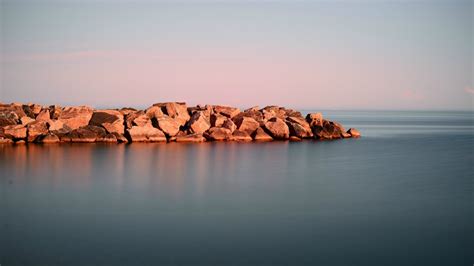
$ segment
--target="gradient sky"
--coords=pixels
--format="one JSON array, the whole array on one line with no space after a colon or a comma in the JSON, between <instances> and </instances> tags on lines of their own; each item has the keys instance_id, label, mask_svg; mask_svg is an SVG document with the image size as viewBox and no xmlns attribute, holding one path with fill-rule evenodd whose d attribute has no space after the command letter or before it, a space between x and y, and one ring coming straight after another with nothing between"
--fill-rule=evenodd
<instances>
[{"instance_id":1,"label":"gradient sky","mask_svg":"<svg viewBox=\"0 0 474 266\"><path fill-rule=\"evenodd\" d=\"M277 2L233 1L204 2L200 1L45 1L1 0L1 73L0 102L38 102L44 104L86 104L98 107L136 106L143 107L155 102L168 101L185 101L190 104L217 103L243 107L273 104L309 109L457 109L472 110L474 90L473 81L473 1L281 1Z\"/></svg>"}]
</instances>

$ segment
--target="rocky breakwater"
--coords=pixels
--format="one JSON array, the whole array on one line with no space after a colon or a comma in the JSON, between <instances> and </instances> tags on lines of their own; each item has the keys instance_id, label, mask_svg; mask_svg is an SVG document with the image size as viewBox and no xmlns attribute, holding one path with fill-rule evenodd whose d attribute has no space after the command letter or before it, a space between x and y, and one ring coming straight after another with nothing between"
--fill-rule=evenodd
<instances>
[{"instance_id":1,"label":"rocky breakwater","mask_svg":"<svg viewBox=\"0 0 474 266\"><path fill-rule=\"evenodd\" d=\"M0 143L18 143L99 142L119 143L136 142L193 142L216 141L237 141L241 142L283 140L299 141L305 139L314 139L323 140L359 137L360 133L354 127L346 131L341 124L324 119L321 113L311 113L304 116L298 111L277 106L268 106L263 108L253 107L242 111L235 107L216 105L210 105L190 107L181 102L156 103L143 111L129 108L100 110L85 106L61 107L57 105L43 106L36 104L0 104Z\"/></svg>"}]
</instances>

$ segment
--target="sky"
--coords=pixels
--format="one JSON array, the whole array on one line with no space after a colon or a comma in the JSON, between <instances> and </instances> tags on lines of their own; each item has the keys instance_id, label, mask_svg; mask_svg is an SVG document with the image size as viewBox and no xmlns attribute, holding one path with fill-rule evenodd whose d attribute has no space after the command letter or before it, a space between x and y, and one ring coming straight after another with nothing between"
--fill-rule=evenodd
<instances>
[{"instance_id":1,"label":"sky","mask_svg":"<svg viewBox=\"0 0 474 266\"><path fill-rule=\"evenodd\" d=\"M172 101L184 101L191 105L200 104L224 104L242 107L276 105L307 109L473 110L474 12L473 1L448 0L444 1L288 1L166 1L58 0L52 1L28 0L0 0L0 102L32 102L44 104L89 105L96 107L145 107L157 102Z\"/></svg>"}]
</instances>

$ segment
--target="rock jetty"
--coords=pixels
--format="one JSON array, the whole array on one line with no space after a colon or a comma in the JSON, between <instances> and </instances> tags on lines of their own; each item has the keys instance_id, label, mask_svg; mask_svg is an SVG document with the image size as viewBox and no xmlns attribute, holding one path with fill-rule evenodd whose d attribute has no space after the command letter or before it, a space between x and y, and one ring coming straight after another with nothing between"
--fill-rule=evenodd
<instances>
[{"instance_id":1,"label":"rock jetty","mask_svg":"<svg viewBox=\"0 0 474 266\"><path fill-rule=\"evenodd\" d=\"M45 106L37 104L22 104L18 103L0 104L0 143L47 143L70 142L100 142L117 143L140 142L194 142L217 141L236 141L240 142L284 140L297 141L308 139L327 140L356 137L360 137L360 133L352 127L346 131L341 124L324 119L321 113L311 113L304 116L299 112L295 110L277 106L267 106L263 108L254 107L244 110L234 107L218 105L201 105L189 107L184 102L166 102L154 104L145 110L139 110L132 108L110 109L96 109L86 106L80 106L62 107L57 105Z\"/></svg>"}]
</instances>

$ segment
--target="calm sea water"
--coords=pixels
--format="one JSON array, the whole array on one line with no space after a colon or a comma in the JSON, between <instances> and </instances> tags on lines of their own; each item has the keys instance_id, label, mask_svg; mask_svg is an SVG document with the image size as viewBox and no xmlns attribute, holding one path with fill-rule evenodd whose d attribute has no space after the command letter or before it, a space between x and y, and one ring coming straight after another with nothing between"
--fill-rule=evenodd
<instances>
[{"instance_id":1,"label":"calm sea water","mask_svg":"<svg viewBox=\"0 0 474 266\"><path fill-rule=\"evenodd\" d=\"M18 265L395 265L472 265L474 249L473 187L474 116L471 112L324 112L326 117L360 129L364 137L350 140L258 143L148 144L114 145L96 144L0 146L0 262L1 266Z\"/></svg>"}]
</instances>

